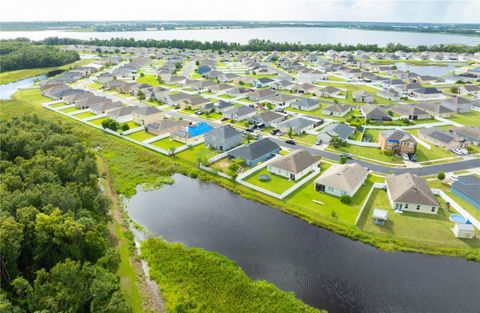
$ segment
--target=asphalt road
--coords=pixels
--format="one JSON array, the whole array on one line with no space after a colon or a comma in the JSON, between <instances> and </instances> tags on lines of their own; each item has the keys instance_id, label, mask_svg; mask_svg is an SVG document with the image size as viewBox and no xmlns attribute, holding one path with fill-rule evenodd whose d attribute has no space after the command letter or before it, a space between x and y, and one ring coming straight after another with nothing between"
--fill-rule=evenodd
<instances>
[{"instance_id":1,"label":"asphalt road","mask_svg":"<svg viewBox=\"0 0 480 313\"><path fill-rule=\"evenodd\" d=\"M420 167L418 168L397 168L376 164L361 160L355 159L347 160L347 163L357 163L373 171L385 174L392 173L399 174L407 172L421 176L435 175L439 172L449 172L458 171L475 168L480 168L480 159L473 159L434 165ZM304 149L313 154L320 154L322 157L336 161L340 160L340 156L337 154L304 146L300 145L294 145L288 144L283 140L275 138L270 138L280 146L292 149Z\"/></svg>"}]
</instances>

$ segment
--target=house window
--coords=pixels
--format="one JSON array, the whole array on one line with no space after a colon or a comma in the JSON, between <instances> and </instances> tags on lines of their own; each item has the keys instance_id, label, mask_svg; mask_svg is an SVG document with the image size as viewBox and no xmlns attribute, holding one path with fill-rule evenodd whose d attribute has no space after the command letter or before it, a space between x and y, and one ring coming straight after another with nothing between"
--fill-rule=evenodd
<instances>
[{"instance_id":1,"label":"house window","mask_svg":"<svg viewBox=\"0 0 480 313\"><path fill-rule=\"evenodd\" d=\"M434 207L432 207L431 212L435 212L436 208Z\"/></svg>"},{"instance_id":2,"label":"house window","mask_svg":"<svg viewBox=\"0 0 480 313\"><path fill-rule=\"evenodd\" d=\"M416 209L419 210L420 210L420 205L417 205Z\"/></svg>"},{"instance_id":3,"label":"house window","mask_svg":"<svg viewBox=\"0 0 480 313\"><path fill-rule=\"evenodd\" d=\"M405 209L408 209L408 204L405 204Z\"/></svg>"}]
</instances>

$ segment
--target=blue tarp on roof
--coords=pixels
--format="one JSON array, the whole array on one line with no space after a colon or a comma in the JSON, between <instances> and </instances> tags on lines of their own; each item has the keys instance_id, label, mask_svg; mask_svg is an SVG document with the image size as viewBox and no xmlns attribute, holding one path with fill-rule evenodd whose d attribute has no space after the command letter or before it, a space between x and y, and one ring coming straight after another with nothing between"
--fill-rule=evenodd
<instances>
[{"instance_id":1,"label":"blue tarp on roof","mask_svg":"<svg viewBox=\"0 0 480 313\"><path fill-rule=\"evenodd\" d=\"M198 124L193 126L188 126L188 132L190 137L195 137L206 133L211 131L212 129L212 128L209 124L205 122L202 122Z\"/></svg>"}]
</instances>

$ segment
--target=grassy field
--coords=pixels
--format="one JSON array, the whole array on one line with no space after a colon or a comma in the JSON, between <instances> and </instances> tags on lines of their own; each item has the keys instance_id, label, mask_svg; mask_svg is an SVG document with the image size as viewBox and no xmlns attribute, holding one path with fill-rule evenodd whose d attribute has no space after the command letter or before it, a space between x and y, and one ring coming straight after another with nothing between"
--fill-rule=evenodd
<instances>
[{"instance_id":1,"label":"grassy field","mask_svg":"<svg viewBox=\"0 0 480 313\"><path fill-rule=\"evenodd\" d=\"M155 136L151 134L146 132L145 130L140 130L142 131L139 131L132 133L126 136L130 138L138 141L142 141L155 137Z\"/></svg>"},{"instance_id":2,"label":"grassy field","mask_svg":"<svg viewBox=\"0 0 480 313\"><path fill-rule=\"evenodd\" d=\"M98 83L94 82L91 83L86 86L87 88L91 88L99 90L102 89L102 85Z\"/></svg>"},{"instance_id":3,"label":"grassy field","mask_svg":"<svg viewBox=\"0 0 480 313\"><path fill-rule=\"evenodd\" d=\"M280 194L287 190L289 188L293 186L296 182L281 176L273 174L268 171L267 166L266 166L250 175L243 180L247 182L262 188L266 189L275 193ZM260 175L268 175L271 179L268 181L261 181L259 178Z\"/></svg>"},{"instance_id":4,"label":"grassy field","mask_svg":"<svg viewBox=\"0 0 480 313\"><path fill-rule=\"evenodd\" d=\"M455 224L449 220L449 215L457 212L452 209L447 209L444 202L440 197L436 197L442 207L436 215L408 212L403 212L402 214L394 213L390 205L386 190L375 189L370 200L365 208L358 226L364 230L372 233L397 237L413 241L418 241L423 243L427 242L431 244L443 247L466 248L480 248L480 240L465 240L457 239L450 230ZM384 226L375 225L372 221L373 208L386 209L389 214L387 222Z\"/></svg>"},{"instance_id":5,"label":"grassy field","mask_svg":"<svg viewBox=\"0 0 480 313\"><path fill-rule=\"evenodd\" d=\"M13 82L35 76L41 75L56 70L69 70L76 67L82 66L95 61L96 60L90 59L83 59L76 62L61 66L53 67L39 68L29 69L25 69L0 73L0 84L5 84Z\"/></svg>"},{"instance_id":6,"label":"grassy field","mask_svg":"<svg viewBox=\"0 0 480 313\"><path fill-rule=\"evenodd\" d=\"M166 138L151 143L152 145L157 147L168 151L171 148L177 148L183 146L184 144L180 142L176 141L170 139L170 137L166 137Z\"/></svg>"},{"instance_id":7,"label":"grassy field","mask_svg":"<svg viewBox=\"0 0 480 313\"><path fill-rule=\"evenodd\" d=\"M162 294L165 299L167 312L189 312L193 310L181 310L180 308L194 307L201 308L201 312L210 313L221 312L225 313L248 312L285 312L294 313L321 312L316 309L306 305L296 298L293 293L285 293L266 281L252 281L236 263L217 253L203 250L195 247L187 248L179 243L168 243L158 238L150 238L141 243L141 254L149 264L151 277L157 281L162 290Z\"/></svg>"},{"instance_id":8,"label":"grassy field","mask_svg":"<svg viewBox=\"0 0 480 313\"><path fill-rule=\"evenodd\" d=\"M32 103L36 104L40 104L51 101L51 99L46 97L42 96L40 90L35 88L31 88L33 89L25 89L19 90L14 94L14 98L18 100Z\"/></svg>"}]
</instances>

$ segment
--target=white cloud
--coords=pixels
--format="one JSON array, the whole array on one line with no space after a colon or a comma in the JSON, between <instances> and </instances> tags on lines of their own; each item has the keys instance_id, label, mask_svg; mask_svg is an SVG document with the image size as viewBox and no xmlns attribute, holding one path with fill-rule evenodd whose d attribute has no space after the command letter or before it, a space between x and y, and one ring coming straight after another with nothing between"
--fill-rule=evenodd
<instances>
[{"instance_id":1,"label":"white cloud","mask_svg":"<svg viewBox=\"0 0 480 313\"><path fill-rule=\"evenodd\" d=\"M12 0L2 3L0 14L0 21L33 21L46 20L50 21L87 20L303 20L332 21L427 22L447 22L480 23L480 0L373 0L222 0L176 0L172 1L144 0L131 1L117 0Z\"/></svg>"}]
</instances>

